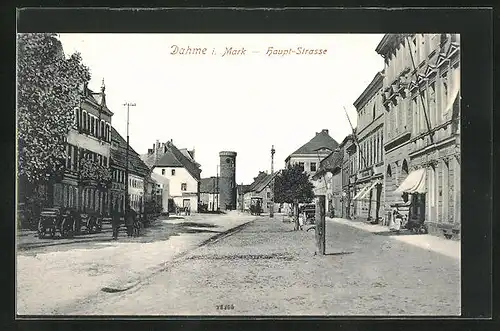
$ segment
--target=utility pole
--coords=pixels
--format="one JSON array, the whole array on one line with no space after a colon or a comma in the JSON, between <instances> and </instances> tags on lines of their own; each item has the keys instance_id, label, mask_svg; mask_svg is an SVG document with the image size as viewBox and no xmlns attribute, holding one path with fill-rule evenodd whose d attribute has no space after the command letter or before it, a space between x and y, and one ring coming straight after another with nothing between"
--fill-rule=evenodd
<instances>
[{"instance_id":1,"label":"utility pole","mask_svg":"<svg viewBox=\"0 0 500 331\"><path fill-rule=\"evenodd\" d=\"M275 152L274 145L272 145L271 154L271 197L270 214L270 218L273 218L274 216L274 180L273 176L274 172L274 156Z\"/></svg>"},{"instance_id":2,"label":"utility pole","mask_svg":"<svg viewBox=\"0 0 500 331\"><path fill-rule=\"evenodd\" d=\"M127 107L127 138L126 155L126 159L125 180L125 206L127 213L130 209L129 192L129 138L129 108L137 105L134 103L127 103L129 102L122 104Z\"/></svg>"}]
</instances>

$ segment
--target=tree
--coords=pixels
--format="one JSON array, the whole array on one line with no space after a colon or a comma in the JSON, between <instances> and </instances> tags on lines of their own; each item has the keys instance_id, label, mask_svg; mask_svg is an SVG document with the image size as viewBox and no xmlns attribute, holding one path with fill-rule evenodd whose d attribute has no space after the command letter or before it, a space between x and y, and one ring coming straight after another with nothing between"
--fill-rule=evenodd
<instances>
[{"instance_id":1,"label":"tree","mask_svg":"<svg viewBox=\"0 0 500 331\"><path fill-rule=\"evenodd\" d=\"M67 155L65 145L67 135L75 120L74 115L74 109L79 106L80 96L79 87L90 80L90 71L83 63L79 53L72 54L69 58L65 58L62 45L55 33L29 33L27 34L18 34L17 39L18 54L17 71L17 98L18 158L18 173L20 181L35 188L40 184L51 180L62 173Z\"/></svg>"},{"instance_id":2,"label":"tree","mask_svg":"<svg viewBox=\"0 0 500 331\"><path fill-rule=\"evenodd\" d=\"M288 203L292 204L294 212L295 229L298 229L298 214L296 210L299 203L310 203L314 198L313 185L309 179L309 175L305 173L299 163L286 168L278 173L275 178L274 189L274 201L278 203Z\"/></svg>"}]
</instances>

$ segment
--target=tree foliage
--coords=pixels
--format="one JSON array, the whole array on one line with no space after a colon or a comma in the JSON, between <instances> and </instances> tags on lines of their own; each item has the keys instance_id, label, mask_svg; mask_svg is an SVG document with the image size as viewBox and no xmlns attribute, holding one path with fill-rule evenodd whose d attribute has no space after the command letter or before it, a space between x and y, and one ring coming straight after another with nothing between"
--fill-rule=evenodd
<instances>
[{"instance_id":1,"label":"tree foliage","mask_svg":"<svg viewBox=\"0 0 500 331\"><path fill-rule=\"evenodd\" d=\"M74 122L74 110L79 104L80 96L79 87L90 80L90 71L82 62L80 54L76 53L65 59L61 43L56 34L51 33L27 34L18 34L17 40L18 54L17 72L18 156L18 173L32 183L42 182L61 172L64 166L64 161L67 157L64 143L70 128Z\"/></svg>"},{"instance_id":2,"label":"tree foliage","mask_svg":"<svg viewBox=\"0 0 500 331\"><path fill-rule=\"evenodd\" d=\"M289 166L276 175L274 187L274 201L278 203L292 203L296 202L303 203L308 203L312 201L314 197L313 186L309 179L309 175L305 173L298 163L292 166Z\"/></svg>"}]
</instances>

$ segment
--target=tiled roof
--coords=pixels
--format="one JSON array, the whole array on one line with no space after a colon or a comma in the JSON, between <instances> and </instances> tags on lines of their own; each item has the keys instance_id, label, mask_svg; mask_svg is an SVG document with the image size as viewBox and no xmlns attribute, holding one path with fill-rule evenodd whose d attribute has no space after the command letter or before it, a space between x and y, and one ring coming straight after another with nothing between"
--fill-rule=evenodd
<instances>
[{"instance_id":1,"label":"tiled roof","mask_svg":"<svg viewBox=\"0 0 500 331\"><path fill-rule=\"evenodd\" d=\"M238 193L239 191L241 195L242 194L249 192L250 186L252 185L244 185L239 184L238 186L237 184Z\"/></svg>"},{"instance_id":2,"label":"tiled roof","mask_svg":"<svg viewBox=\"0 0 500 331\"><path fill-rule=\"evenodd\" d=\"M320 132L316 133L315 137L314 137L308 142L302 146L294 152L288 156L287 161L292 155L304 154L317 155L318 151L323 148L327 149L331 151L335 150L338 146L338 142L333 139L328 133L328 130L323 130Z\"/></svg>"},{"instance_id":3,"label":"tiled roof","mask_svg":"<svg viewBox=\"0 0 500 331\"><path fill-rule=\"evenodd\" d=\"M157 162L155 153L149 154L144 154L140 156L142 161L150 168L157 167L184 167L195 179L200 180L201 169L200 168L200 164L196 163L192 157L191 152L186 149L179 150L172 142L168 141L165 145L165 147L161 147L166 149L159 152L160 154Z\"/></svg>"},{"instance_id":4,"label":"tiled roof","mask_svg":"<svg viewBox=\"0 0 500 331\"><path fill-rule=\"evenodd\" d=\"M260 192L268 186L273 178L279 173L277 172L276 172L272 175L264 172L260 172L258 176L254 179L254 182L250 185L248 186L247 191L248 192Z\"/></svg>"},{"instance_id":5,"label":"tiled roof","mask_svg":"<svg viewBox=\"0 0 500 331\"><path fill-rule=\"evenodd\" d=\"M334 172L336 169L341 167L343 158L343 153L341 153L341 151L337 149L332 152L320 162L319 170L314 174L313 179L317 179L324 175L327 172Z\"/></svg>"},{"instance_id":6,"label":"tiled roof","mask_svg":"<svg viewBox=\"0 0 500 331\"><path fill-rule=\"evenodd\" d=\"M125 139L118 133L114 127L112 127L112 133L111 131L112 140L116 142L118 146L111 148L111 164L126 169L126 154L127 144ZM143 177L148 175L150 171L146 165L140 158L138 153L134 151L132 147L129 146L129 172Z\"/></svg>"},{"instance_id":7,"label":"tiled roof","mask_svg":"<svg viewBox=\"0 0 500 331\"><path fill-rule=\"evenodd\" d=\"M200 193L216 193L216 184L217 178L215 177L212 177L208 178L201 178L200 183Z\"/></svg>"}]
</instances>

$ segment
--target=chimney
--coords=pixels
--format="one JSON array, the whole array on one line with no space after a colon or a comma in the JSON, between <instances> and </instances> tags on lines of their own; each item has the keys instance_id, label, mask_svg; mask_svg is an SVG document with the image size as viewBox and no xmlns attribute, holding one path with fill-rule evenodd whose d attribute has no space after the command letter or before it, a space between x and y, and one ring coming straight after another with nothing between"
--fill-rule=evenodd
<instances>
[{"instance_id":1,"label":"chimney","mask_svg":"<svg viewBox=\"0 0 500 331\"><path fill-rule=\"evenodd\" d=\"M190 155L191 154L192 159L195 160L195 149L193 146L193 150L192 148Z\"/></svg>"},{"instance_id":2,"label":"chimney","mask_svg":"<svg viewBox=\"0 0 500 331\"><path fill-rule=\"evenodd\" d=\"M155 149L148 149L147 155L148 154L149 155L153 154L154 150Z\"/></svg>"},{"instance_id":3,"label":"chimney","mask_svg":"<svg viewBox=\"0 0 500 331\"><path fill-rule=\"evenodd\" d=\"M329 133L329 130L328 129L324 129L321 131L327 134Z\"/></svg>"}]
</instances>

